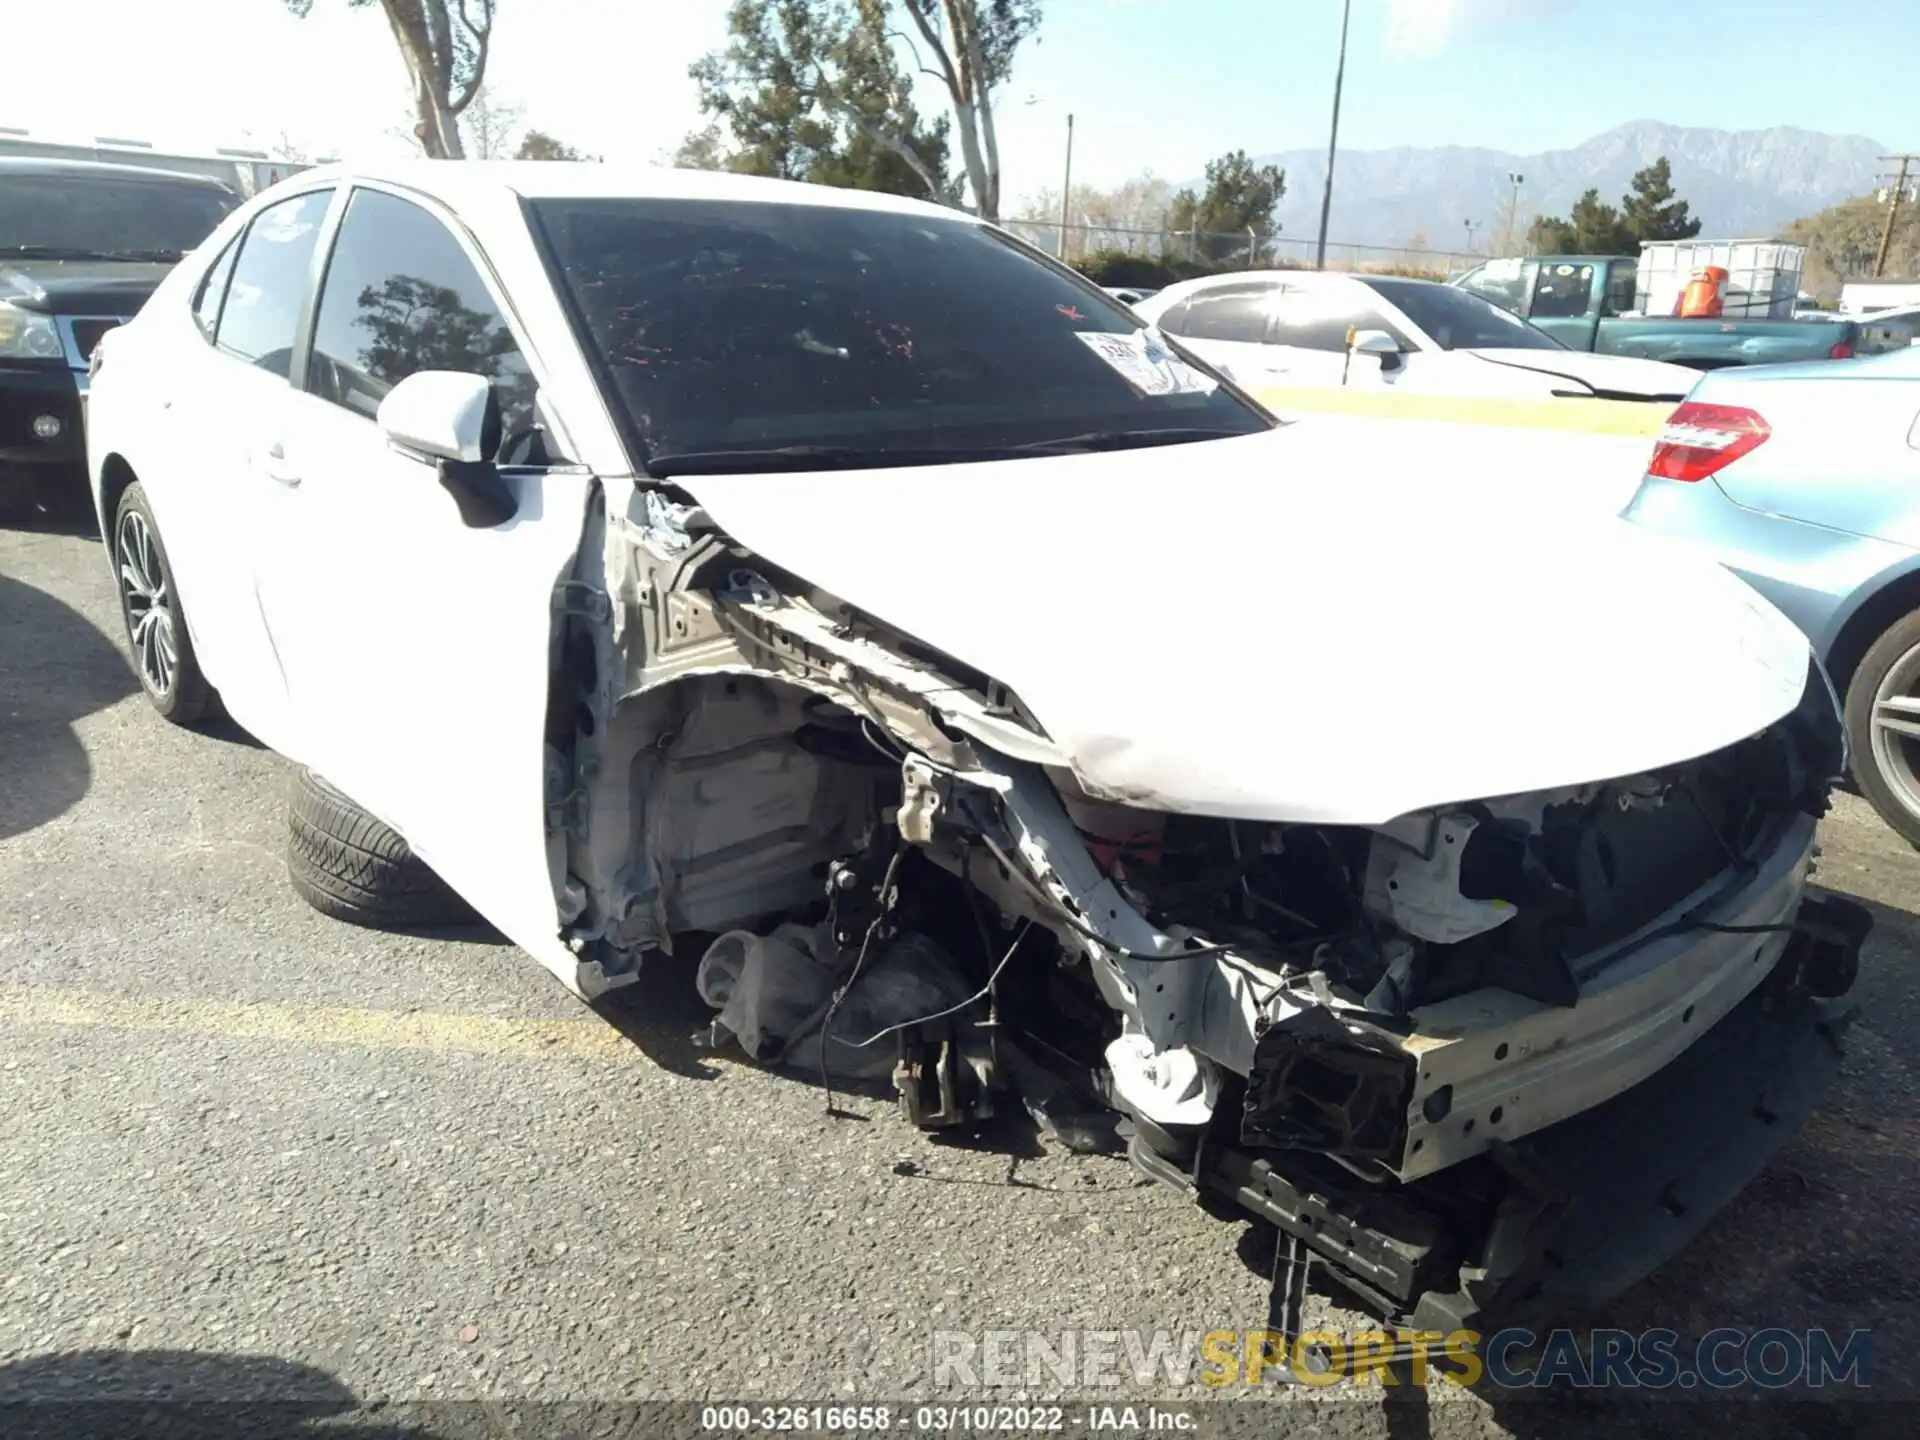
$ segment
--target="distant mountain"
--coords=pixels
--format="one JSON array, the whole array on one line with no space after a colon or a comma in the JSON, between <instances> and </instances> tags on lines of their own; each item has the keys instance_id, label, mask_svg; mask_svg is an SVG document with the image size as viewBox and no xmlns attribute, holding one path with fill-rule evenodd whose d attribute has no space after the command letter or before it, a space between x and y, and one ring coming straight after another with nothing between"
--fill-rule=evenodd
<instances>
[{"instance_id":1,"label":"distant mountain","mask_svg":"<svg viewBox=\"0 0 1920 1440\"><path fill-rule=\"evenodd\" d=\"M1419 235L1437 249L1462 250L1469 219L1482 243L1500 233L1512 195L1508 174L1521 173L1520 228L1538 214L1564 215L1585 190L1594 186L1611 203L1627 191L1633 173L1665 154L1672 163L1675 189L1704 223L1703 238L1769 238L1787 223L1875 187L1885 146L1862 136L1836 136L1786 127L1755 131L1688 128L1645 119L1619 126L1574 148L1528 155L1464 147L1412 148L1339 152L1329 239L1371 245L1403 245ZM1285 168L1287 192L1277 212L1283 240L1311 240L1317 232L1326 161L1323 147L1254 157Z\"/></svg>"}]
</instances>

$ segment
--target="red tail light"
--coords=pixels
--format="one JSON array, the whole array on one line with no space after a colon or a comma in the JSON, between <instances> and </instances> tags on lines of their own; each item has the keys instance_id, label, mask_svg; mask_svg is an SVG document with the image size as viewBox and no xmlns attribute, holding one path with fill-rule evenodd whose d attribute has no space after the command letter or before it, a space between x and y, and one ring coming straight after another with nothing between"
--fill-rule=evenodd
<instances>
[{"instance_id":1,"label":"red tail light","mask_svg":"<svg viewBox=\"0 0 1920 1440\"><path fill-rule=\"evenodd\" d=\"M1843 359L1852 358L1854 354L1852 346L1844 340L1833 345L1828 353L1828 359Z\"/></svg>"},{"instance_id":2,"label":"red tail light","mask_svg":"<svg viewBox=\"0 0 1920 1440\"><path fill-rule=\"evenodd\" d=\"M1673 413L1657 438L1649 474L1689 484L1704 480L1764 443L1772 434L1766 421L1752 409L1704 403L1686 402Z\"/></svg>"}]
</instances>

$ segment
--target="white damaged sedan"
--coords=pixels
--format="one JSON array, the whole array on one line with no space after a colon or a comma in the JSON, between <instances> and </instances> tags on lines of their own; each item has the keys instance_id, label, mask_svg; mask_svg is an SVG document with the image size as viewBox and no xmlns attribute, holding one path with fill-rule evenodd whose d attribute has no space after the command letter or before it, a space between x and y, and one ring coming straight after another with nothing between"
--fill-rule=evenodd
<instances>
[{"instance_id":1,"label":"white damaged sedan","mask_svg":"<svg viewBox=\"0 0 1920 1440\"><path fill-rule=\"evenodd\" d=\"M720 175L564 164L421 164L308 170L238 210L95 355L88 428L94 491L140 680L161 713L186 724L218 707L297 764L289 869L299 890L328 913L369 923L428 924L463 900L589 1001L634 981L661 952L693 953L722 1038L830 1081L892 1077L909 1119L935 1129L1025 1107L1068 1145L1116 1145L1175 1188L1279 1226L1274 1321L1296 1332L1307 1267L1320 1262L1381 1315L1432 1330L1595 1303L1670 1256L1768 1160L1822 1093L1868 920L1855 906L1806 896L1815 825L1844 760L1833 696L1797 630L1733 577L1609 521L1566 525L1464 500L1467 478L1273 417L1122 305L994 226L916 201Z\"/></svg>"}]
</instances>

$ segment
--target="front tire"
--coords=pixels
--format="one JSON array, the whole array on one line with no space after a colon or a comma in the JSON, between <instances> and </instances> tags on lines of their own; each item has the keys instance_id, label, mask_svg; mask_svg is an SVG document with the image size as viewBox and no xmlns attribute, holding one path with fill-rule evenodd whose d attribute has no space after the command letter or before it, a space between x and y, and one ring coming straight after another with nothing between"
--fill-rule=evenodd
<instances>
[{"instance_id":1,"label":"front tire","mask_svg":"<svg viewBox=\"0 0 1920 1440\"><path fill-rule=\"evenodd\" d=\"M290 788L288 869L291 886L310 906L331 918L368 928L408 930L472 925L478 917L410 848L403 837L322 778L303 768L296 773Z\"/></svg>"},{"instance_id":2,"label":"front tire","mask_svg":"<svg viewBox=\"0 0 1920 1440\"><path fill-rule=\"evenodd\" d=\"M200 670L167 554L141 484L130 484L119 501L108 541L118 577L118 589L133 669L154 709L171 722L188 727L207 717L217 706L216 694Z\"/></svg>"},{"instance_id":3,"label":"front tire","mask_svg":"<svg viewBox=\"0 0 1920 1440\"><path fill-rule=\"evenodd\" d=\"M1849 685L1845 708L1845 721L1854 780L1865 797L1896 834L1920 848L1920 610L1903 617L1880 636L1864 655Z\"/></svg>"}]
</instances>

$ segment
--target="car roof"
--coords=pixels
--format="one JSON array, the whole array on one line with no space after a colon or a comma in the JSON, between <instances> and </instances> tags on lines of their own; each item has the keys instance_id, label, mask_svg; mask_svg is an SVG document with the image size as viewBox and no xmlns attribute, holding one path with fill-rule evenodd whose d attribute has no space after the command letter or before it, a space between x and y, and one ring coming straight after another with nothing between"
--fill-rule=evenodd
<instances>
[{"instance_id":1,"label":"car roof","mask_svg":"<svg viewBox=\"0 0 1920 1440\"><path fill-rule=\"evenodd\" d=\"M1827 382L1908 381L1920 379L1920 347L1903 347L1875 355L1841 360L1827 359L1766 365L1733 366L1706 372L1701 388L1718 392L1731 386L1737 388L1807 380Z\"/></svg>"},{"instance_id":2,"label":"car roof","mask_svg":"<svg viewBox=\"0 0 1920 1440\"><path fill-rule=\"evenodd\" d=\"M1257 269L1240 271L1224 271L1181 282L1179 288L1190 291L1217 284L1256 283L1285 284L1302 288L1334 288L1350 285L1370 285L1378 280L1446 289L1445 282L1420 277L1364 272L1296 270L1290 269Z\"/></svg>"},{"instance_id":3,"label":"car roof","mask_svg":"<svg viewBox=\"0 0 1920 1440\"><path fill-rule=\"evenodd\" d=\"M906 197L721 172L679 169L626 162L396 160L391 162L326 164L301 171L289 183L307 184L362 180L385 183L422 193L459 211L469 204L489 205L510 197L535 199L674 199L810 205L925 216L980 223L966 211Z\"/></svg>"},{"instance_id":4,"label":"car roof","mask_svg":"<svg viewBox=\"0 0 1920 1440\"><path fill-rule=\"evenodd\" d=\"M1322 272L1282 269L1254 269L1218 272L1185 280L1160 290L1155 297L1183 297L1215 286L1255 284L1333 287L1354 282L1355 278L1343 272Z\"/></svg>"},{"instance_id":5,"label":"car roof","mask_svg":"<svg viewBox=\"0 0 1920 1440\"><path fill-rule=\"evenodd\" d=\"M224 185L210 175L197 175L189 170L162 170L150 165L113 165L101 160L58 160L36 155L0 155L0 175L57 175L68 179L165 180L233 193L231 186Z\"/></svg>"}]
</instances>

